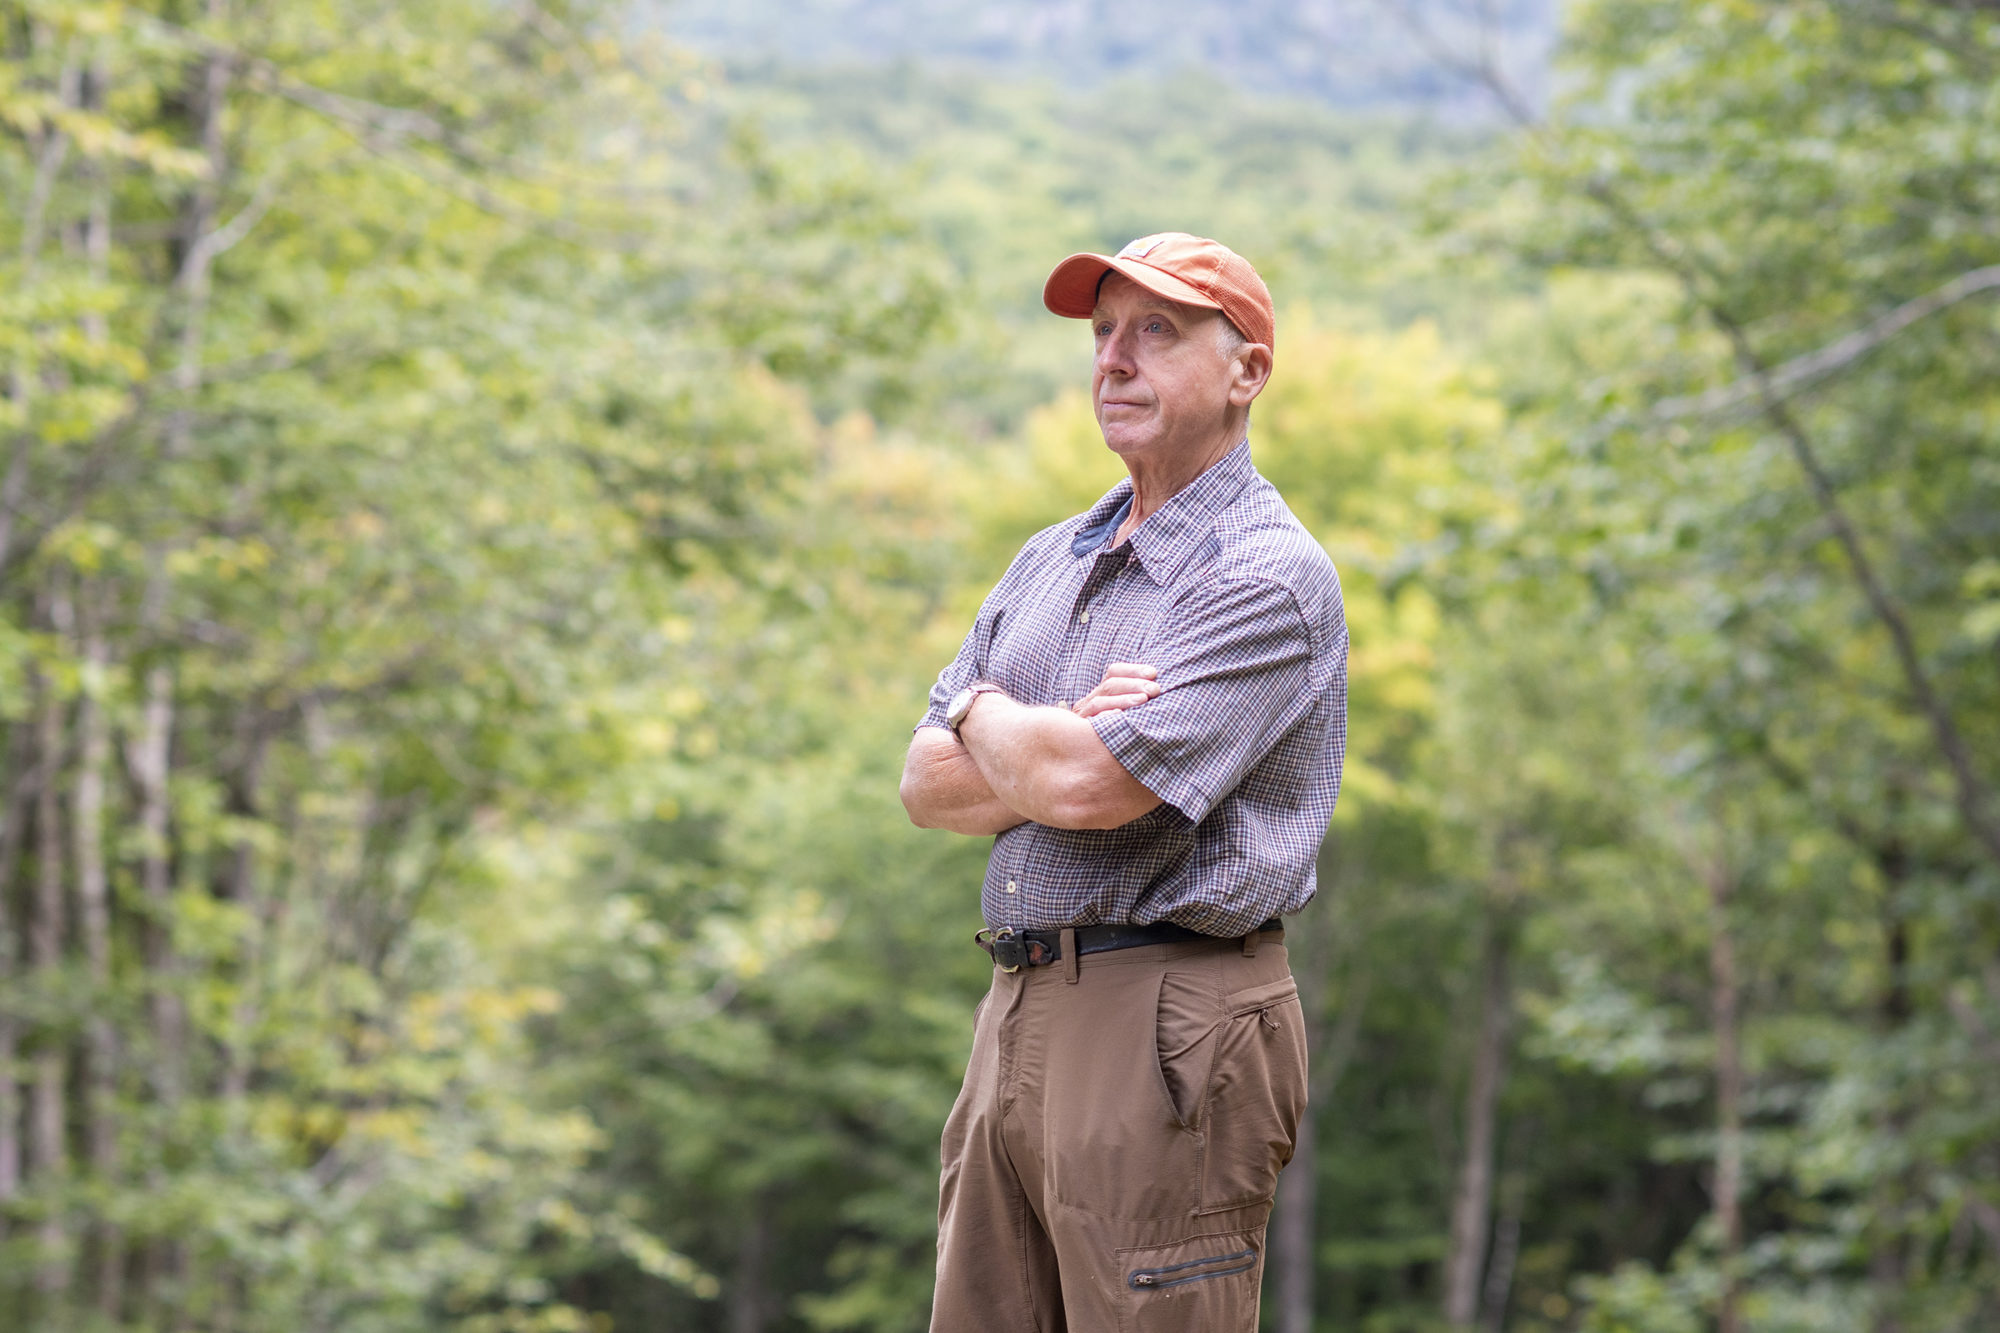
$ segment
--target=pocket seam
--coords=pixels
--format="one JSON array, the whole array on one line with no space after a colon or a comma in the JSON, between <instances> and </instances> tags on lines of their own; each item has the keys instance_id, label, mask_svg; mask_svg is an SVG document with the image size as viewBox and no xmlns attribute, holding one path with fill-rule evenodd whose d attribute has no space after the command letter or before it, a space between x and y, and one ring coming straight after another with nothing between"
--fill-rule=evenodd
<instances>
[{"instance_id":1,"label":"pocket seam","mask_svg":"<svg viewBox=\"0 0 2000 1333\"><path fill-rule=\"evenodd\" d=\"M1176 1126L1184 1132L1192 1132L1192 1126L1181 1114L1175 1103L1161 1060L1159 1033L1160 1016L1159 1008L1166 975L1164 970L1158 977L1153 988L1151 1035L1151 1066L1155 1075L1154 1083L1163 1104Z\"/></svg>"},{"instance_id":2,"label":"pocket seam","mask_svg":"<svg viewBox=\"0 0 2000 1333\"><path fill-rule=\"evenodd\" d=\"M1273 1007L1298 996L1296 978L1288 976L1281 980L1234 993L1228 1000L1225 1017L1234 1018L1246 1013Z\"/></svg>"}]
</instances>

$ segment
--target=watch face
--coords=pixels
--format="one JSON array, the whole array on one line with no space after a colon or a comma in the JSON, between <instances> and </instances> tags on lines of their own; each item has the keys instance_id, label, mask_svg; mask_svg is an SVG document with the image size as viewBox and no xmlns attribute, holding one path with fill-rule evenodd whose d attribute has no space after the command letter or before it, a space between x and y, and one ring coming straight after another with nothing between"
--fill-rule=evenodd
<instances>
[{"instance_id":1,"label":"watch face","mask_svg":"<svg viewBox=\"0 0 2000 1333\"><path fill-rule=\"evenodd\" d=\"M947 724L955 730L967 713L976 694L970 688L961 691L951 702L946 713Z\"/></svg>"}]
</instances>

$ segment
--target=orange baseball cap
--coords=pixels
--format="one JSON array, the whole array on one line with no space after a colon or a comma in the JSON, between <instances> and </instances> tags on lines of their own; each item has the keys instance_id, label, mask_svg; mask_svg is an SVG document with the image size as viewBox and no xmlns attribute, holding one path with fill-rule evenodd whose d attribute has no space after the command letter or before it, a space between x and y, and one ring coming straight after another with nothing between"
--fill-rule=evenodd
<instances>
[{"instance_id":1,"label":"orange baseball cap","mask_svg":"<svg viewBox=\"0 0 2000 1333\"><path fill-rule=\"evenodd\" d=\"M1251 342L1274 347L1275 318L1272 300L1266 285L1249 262L1219 242L1181 232L1165 232L1132 240L1113 257L1088 252L1071 255L1056 266L1044 285L1044 303L1051 312L1070 318L1090 318L1095 308L1099 285L1106 272L1116 271L1154 293L1180 303L1219 310Z\"/></svg>"}]
</instances>

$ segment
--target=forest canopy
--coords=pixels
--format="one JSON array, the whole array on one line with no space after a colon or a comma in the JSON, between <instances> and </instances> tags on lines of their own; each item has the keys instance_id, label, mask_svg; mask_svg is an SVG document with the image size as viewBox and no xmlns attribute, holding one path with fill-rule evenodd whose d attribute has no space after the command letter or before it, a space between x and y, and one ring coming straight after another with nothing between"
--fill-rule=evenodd
<instances>
[{"instance_id":1,"label":"forest canopy","mask_svg":"<svg viewBox=\"0 0 2000 1333\"><path fill-rule=\"evenodd\" d=\"M2000 1324L2000 10L1984 0L1573 0L1555 28L1544 6L1274 6L1238 41L1212 8L1078 77L1053 29L1027 0L979 42L877 6L849 34L908 33L882 60L835 42L846 8L809 4L776 50L729 46L773 6L630 6L610 0L0 0L0 1329L884 1331L927 1325L939 1147L989 963L972 944L985 842L910 827L895 780L926 690L1020 542L1092 503L1122 475L1090 419L1087 334L1039 309L1040 279L1060 256L1168 228L1219 236L1257 263L1278 298L1277 376L1252 417L1255 460L1340 568L1353 644L1349 766L1312 905L1288 927L1313 1049L1312 1109L1278 1198L1264 1278L1269 1329L1970 1333Z\"/></svg>"}]
</instances>

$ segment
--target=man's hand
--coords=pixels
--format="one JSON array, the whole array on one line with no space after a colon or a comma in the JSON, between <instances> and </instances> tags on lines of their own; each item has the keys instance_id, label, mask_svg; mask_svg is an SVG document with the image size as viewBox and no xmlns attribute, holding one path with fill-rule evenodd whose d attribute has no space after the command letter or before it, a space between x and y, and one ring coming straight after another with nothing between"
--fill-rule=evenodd
<instances>
[{"instance_id":1,"label":"man's hand","mask_svg":"<svg viewBox=\"0 0 2000 1333\"><path fill-rule=\"evenodd\" d=\"M1157 670L1149 665L1130 663L1112 663L1106 669L1102 682L1087 695L1073 705L1071 711L1086 719L1101 713L1121 710L1137 706L1157 696L1162 689L1157 680Z\"/></svg>"}]
</instances>

